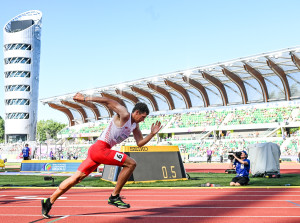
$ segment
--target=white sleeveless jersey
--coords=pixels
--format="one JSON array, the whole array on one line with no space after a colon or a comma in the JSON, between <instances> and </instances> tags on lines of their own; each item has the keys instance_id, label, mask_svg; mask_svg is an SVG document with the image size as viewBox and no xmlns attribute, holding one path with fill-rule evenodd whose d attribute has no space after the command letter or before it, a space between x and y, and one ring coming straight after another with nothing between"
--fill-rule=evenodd
<instances>
[{"instance_id":1,"label":"white sleeveless jersey","mask_svg":"<svg viewBox=\"0 0 300 223\"><path fill-rule=\"evenodd\" d=\"M121 143L123 141L128 138L131 133L136 127L136 123L131 124L131 113L128 121L121 127L117 127L115 124L113 118L111 121L109 124L109 125L102 133L98 139L107 143L112 147L117 144Z\"/></svg>"}]
</instances>

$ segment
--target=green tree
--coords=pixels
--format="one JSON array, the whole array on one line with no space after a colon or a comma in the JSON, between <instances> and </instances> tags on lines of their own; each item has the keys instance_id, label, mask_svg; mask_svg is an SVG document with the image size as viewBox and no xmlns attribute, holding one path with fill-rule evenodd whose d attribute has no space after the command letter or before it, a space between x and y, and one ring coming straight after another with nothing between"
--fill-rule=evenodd
<instances>
[{"instance_id":1,"label":"green tree","mask_svg":"<svg viewBox=\"0 0 300 223\"><path fill-rule=\"evenodd\" d=\"M0 115L0 143L3 143L4 141L5 132L4 121Z\"/></svg>"},{"instance_id":2,"label":"green tree","mask_svg":"<svg viewBox=\"0 0 300 223\"><path fill-rule=\"evenodd\" d=\"M41 142L47 140L47 138L57 139L57 133L62 129L68 125L62 123L56 122L53 120L42 120L37 122L37 137L35 138Z\"/></svg>"}]
</instances>

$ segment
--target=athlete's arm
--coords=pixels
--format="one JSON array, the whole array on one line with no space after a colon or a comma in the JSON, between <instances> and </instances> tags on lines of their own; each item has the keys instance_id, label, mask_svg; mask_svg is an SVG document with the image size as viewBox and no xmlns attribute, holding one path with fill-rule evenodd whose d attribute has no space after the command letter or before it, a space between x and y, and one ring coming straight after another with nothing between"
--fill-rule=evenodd
<instances>
[{"instance_id":1,"label":"athlete's arm","mask_svg":"<svg viewBox=\"0 0 300 223\"><path fill-rule=\"evenodd\" d=\"M130 116L130 115L126 108L120 104L116 101L105 97L89 96L84 96L83 94L79 93L77 93L73 98L74 101L80 101L78 102L87 101L97 102L105 105L110 109L117 113L120 117L121 122L127 122Z\"/></svg>"},{"instance_id":2,"label":"athlete's arm","mask_svg":"<svg viewBox=\"0 0 300 223\"><path fill-rule=\"evenodd\" d=\"M151 127L151 131L144 139L138 124L137 125L135 129L133 130L133 134L137 144L137 146L141 147L143 146L151 140L159 131L163 126L162 127L161 122L157 121L156 121L155 125L154 122Z\"/></svg>"}]
</instances>

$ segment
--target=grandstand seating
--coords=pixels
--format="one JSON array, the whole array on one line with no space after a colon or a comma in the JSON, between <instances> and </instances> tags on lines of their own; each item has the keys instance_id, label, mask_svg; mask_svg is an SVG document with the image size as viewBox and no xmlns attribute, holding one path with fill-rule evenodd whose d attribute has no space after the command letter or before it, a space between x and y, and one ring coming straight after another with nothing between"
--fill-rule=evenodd
<instances>
[{"instance_id":1,"label":"grandstand seating","mask_svg":"<svg viewBox=\"0 0 300 223\"><path fill-rule=\"evenodd\" d=\"M245 149L251 144L267 142L271 142L275 143L279 145L281 149L281 156L297 156L298 152L298 148L300 144L300 136L293 136L285 140L281 137L255 138L231 139L207 139L199 141L200 140L184 139L179 140L176 138L170 138L163 141L163 142L167 142L173 145L178 145L182 154L188 154L190 158L197 157L206 157L206 152L208 148L211 148L213 151L212 157L219 157L222 153L224 157L227 157L229 151L240 151ZM87 152L90 146L93 142L89 142L84 140L80 142L71 142L66 145L58 146L53 146L53 150L57 159L75 159L72 157L76 156L79 160L87 158ZM43 145L41 154L37 154L35 158L38 159L49 159L49 152L52 145ZM5 151L1 154L9 154L11 158L13 154L16 154L12 157L17 157L19 154L19 150L11 149L8 153ZM135 145L135 141L133 139L129 139L124 145ZM157 141L153 140L148 144L153 145L157 145ZM40 149L38 146L37 153Z\"/></svg>"},{"instance_id":2,"label":"grandstand seating","mask_svg":"<svg viewBox=\"0 0 300 223\"><path fill-rule=\"evenodd\" d=\"M61 130L58 134L58 135L68 137L76 137L76 135L78 135L77 137L81 137L80 133L81 134L90 133L96 133L90 136L96 136L100 134L107 126L108 125L107 121L102 122L100 121L96 123L89 123L77 126L67 127ZM61 138L60 136L59 138Z\"/></svg>"},{"instance_id":3,"label":"grandstand seating","mask_svg":"<svg viewBox=\"0 0 300 223\"><path fill-rule=\"evenodd\" d=\"M147 130L151 128L152 123L156 123L154 122L159 121L164 124L168 123L172 120L173 116L174 115L149 115L145 120L145 121L139 124L141 130Z\"/></svg>"},{"instance_id":4,"label":"grandstand seating","mask_svg":"<svg viewBox=\"0 0 300 223\"><path fill-rule=\"evenodd\" d=\"M231 119L225 124L230 125L253 124L260 124L267 123L282 122L289 119L291 114L292 110L297 108L294 106L290 107L282 108L270 108L258 109L254 108L250 109L235 110Z\"/></svg>"},{"instance_id":5,"label":"grandstand seating","mask_svg":"<svg viewBox=\"0 0 300 223\"><path fill-rule=\"evenodd\" d=\"M273 124L285 122L291 122L298 119L300 120L300 111L299 106L273 107L263 108L255 108L251 107L230 109L215 110L211 110L180 113L161 115L149 115L144 122L139 124L141 130L149 130L153 122L160 121L165 125L165 129L181 129L194 127L223 126L239 126L253 124L257 125L257 127L263 127L263 124L269 123ZM107 122L98 122L98 123L80 126L66 127L59 132L59 135L68 135L84 133L96 133L100 135L107 125ZM293 110L297 115L296 117L292 117Z\"/></svg>"},{"instance_id":6,"label":"grandstand seating","mask_svg":"<svg viewBox=\"0 0 300 223\"><path fill-rule=\"evenodd\" d=\"M209 111L203 111L186 113L180 114L176 114L176 119L172 124L171 128L184 128L198 126L211 126L220 125L229 112L227 111L217 111L211 110Z\"/></svg>"},{"instance_id":7,"label":"grandstand seating","mask_svg":"<svg viewBox=\"0 0 300 223\"><path fill-rule=\"evenodd\" d=\"M206 157L206 151L209 147L213 149L213 157L219 157L222 153L226 158L228 151L239 151L246 148L250 144L256 143L271 142L277 143L281 148L281 156L297 156L299 151L300 139L299 131L295 132L291 137L282 136L280 128L294 122L293 127L300 127L300 105L262 104L264 105L238 106L225 108L189 110L176 113L158 114L152 113L140 124L140 128L144 134L148 134L151 125L157 121L161 121L164 126L161 132L166 133L160 143L170 143L174 145L178 145L182 153L188 154L189 157ZM93 123L86 123L62 129L58 134L58 138L67 139L67 143L62 143L61 158L66 159L72 154L78 156L78 159L85 159L87 155L87 151L90 146L107 126L110 120L101 120ZM21 147L13 146L5 152L9 154L18 153ZM47 158L49 150L46 148L38 155L42 158ZM135 140L131 137L123 143L127 145L135 145ZM154 138L149 144L155 145L159 142ZM267 137L265 132L272 133L272 137ZM211 135L209 134L218 134L218 137ZM53 147L57 150L56 146Z\"/></svg>"},{"instance_id":8,"label":"grandstand seating","mask_svg":"<svg viewBox=\"0 0 300 223\"><path fill-rule=\"evenodd\" d=\"M157 121L161 121L165 127L163 131L170 132L175 131L180 132L180 130L185 131L189 128L202 127L212 127L219 128L223 126L232 126L232 130L226 133L217 144L216 139L206 138L200 140L199 138L193 140L192 138L187 136L179 138L173 135L173 138L163 139L166 141L179 146L192 157L201 156L205 156L207 148L211 147L215 148L214 156L220 156L220 151L226 155L226 152L230 150L236 150L244 148L253 143L272 142L282 145L282 155L295 155L298 151L299 138L284 144L281 135L276 138L262 138L263 134L261 136L259 131L254 132L250 128L248 132L240 133L235 133L234 130L246 125L257 128L265 128L265 124L272 124L274 129L281 123L291 122L300 120L300 106L292 105L280 105L268 106L266 104L262 106L253 106L235 107L218 109L187 111L179 113L158 115L150 114L145 120L145 122L139 124L142 132L150 129L152 124ZM98 122L91 126L79 126L64 128L59 134L73 135L78 133L78 137L82 137L81 133L91 134L90 136L100 135L102 130L107 126L107 122ZM86 151L87 147L83 147L80 151L83 155ZM129 144L134 142L129 140ZM240 141L242 137L244 140Z\"/></svg>"}]
</instances>

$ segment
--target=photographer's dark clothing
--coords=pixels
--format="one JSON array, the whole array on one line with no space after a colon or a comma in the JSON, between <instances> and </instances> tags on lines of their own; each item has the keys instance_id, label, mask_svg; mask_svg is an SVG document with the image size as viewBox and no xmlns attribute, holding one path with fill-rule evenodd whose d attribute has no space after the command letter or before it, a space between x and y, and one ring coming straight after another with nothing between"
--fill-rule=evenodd
<instances>
[{"instance_id":1,"label":"photographer's dark clothing","mask_svg":"<svg viewBox=\"0 0 300 223\"><path fill-rule=\"evenodd\" d=\"M249 181L249 178L247 177L235 177L231 180L233 181L231 182L238 183L243 186L243 185L247 185Z\"/></svg>"},{"instance_id":2,"label":"photographer's dark clothing","mask_svg":"<svg viewBox=\"0 0 300 223\"><path fill-rule=\"evenodd\" d=\"M242 164L238 161L236 159L233 165L237 166L236 167L236 171L237 175L236 177L247 177L247 178L249 177L250 165L250 161L251 160L247 159L242 160L245 161L249 164L247 165Z\"/></svg>"}]
</instances>

